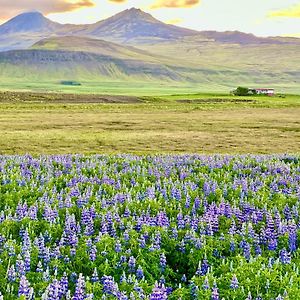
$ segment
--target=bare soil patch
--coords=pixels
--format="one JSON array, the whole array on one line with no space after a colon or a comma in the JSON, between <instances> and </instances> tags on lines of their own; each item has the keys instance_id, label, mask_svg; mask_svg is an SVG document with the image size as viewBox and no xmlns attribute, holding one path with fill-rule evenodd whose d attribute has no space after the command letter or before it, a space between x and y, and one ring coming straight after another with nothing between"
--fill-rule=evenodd
<instances>
[{"instance_id":1,"label":"bare soil patch","mask_svg":"<svg viewBox=\"0 0 300 300\"><path fill-rule=\"evenodd\" d=\"M0 92L0 102L4 103L9 102L7 103L14 102L30 102L41 103L45 102L50 103L138 103L143 101L137 97L133 96L111 95L82 94L69 94L47 93L39 93L17 92Z\"/></svg>"}]
</instances>

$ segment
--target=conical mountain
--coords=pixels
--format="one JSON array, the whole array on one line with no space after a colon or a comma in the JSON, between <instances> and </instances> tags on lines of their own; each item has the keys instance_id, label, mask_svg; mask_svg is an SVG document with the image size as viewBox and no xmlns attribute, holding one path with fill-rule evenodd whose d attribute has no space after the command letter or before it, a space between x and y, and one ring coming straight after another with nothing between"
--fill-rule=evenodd
<instances>
[{"instance_id":1,"label":"conical mountain","mask_svg":"<svg viewBox=\"0 0 300 300\"><path fill-rule=\"evenodd\" d=\"M147 39L151 38L162 39L167 39L176 38L189 35L196 35L198 32L191 30L164 23L156 19L151 15L139 9L133 8L121 12L107 19L98 22L89 26L85 33L96 37L109 37L112 39L125 41L139 38L140 39Z\"/></svg>"},{"instance_id":2,"label":"conical mountain","mask_svg":"<svg viewBox=\"0 0 300 300\"><path fill-rule=\"evenodd\" d=\"M44 17L42 13L35 11L23 13L11 19L5 23L0 26L0 34L13 34L29 32L40 32L38 33L45 32L53 32L59 29L63 25L54 22Z\"/></svg>"}]
</instances>

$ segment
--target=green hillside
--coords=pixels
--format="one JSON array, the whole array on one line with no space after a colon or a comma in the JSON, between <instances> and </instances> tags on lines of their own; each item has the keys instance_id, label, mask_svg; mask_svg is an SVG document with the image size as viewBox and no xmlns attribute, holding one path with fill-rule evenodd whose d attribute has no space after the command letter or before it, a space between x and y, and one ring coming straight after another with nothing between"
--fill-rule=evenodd
<instances>
[{"instance_id":1,"label":"green hillside","mask_svg":"<svg viewBox=\"0 0 300 300\"><path fill-rule=\"evenodd\" d=\"M89 25L63 25L51 22L39 13L20 15L0 27L0 50L11 50L0 53L0 71L1 89L49 90L54 91L74 91L79 93L112 91L118 93L130 93L136 86L136 93L141 94L148 90L150 94L159 91L163 93L220 91L227 92L238 86L261 87L274 87L278 92L289 93L300 93L300 40L295 38L264 38L236 31L222 32L209 31L198 32L165 24L140 10L130 9L105 20ZM82 86L72 87L62 87L61 81L73 81L80 82ZM12 51L22 45L23 49ZM25 33L22 28L26 28Z\"/></svg>"}]
</instances>

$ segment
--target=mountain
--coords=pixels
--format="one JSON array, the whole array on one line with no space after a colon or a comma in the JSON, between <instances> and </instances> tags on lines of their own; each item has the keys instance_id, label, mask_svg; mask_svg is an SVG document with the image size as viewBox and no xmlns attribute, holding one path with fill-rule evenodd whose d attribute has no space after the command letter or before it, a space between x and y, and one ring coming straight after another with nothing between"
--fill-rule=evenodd
<instances>
[{"instance_id":1,"label":"mountain","mask_svg":"<svg viewBox=\"0 0 300 300\"><path fill-rule=\"evenodd\" d=\"M25 49L29 47L36 42L43 38L47 37L52 34L55 34L56 31L60 30L65 26L58 23L53 22L45 17L39 12L29 12L18 15L0 26L0 51L4 51L16 49Z\"/></svg>"},{"instance_id":2,"label":"mountain","mask_svg":"<svg viewBox=\"0 0 300 300\"><path fill-rule=\"evenodd\" d=\"M79 32L81 34L104 38L102 37L121 42L136 41L149 41L158 40L175 39L180 37L199 34L197 33L199 32L171 25L166 24L156 19L151 15L135 8L131 8L126 10L111 17L91 25L86 29Z\"/></svg>"},{"instance_id":3,"label":"mountain","mask_svg":"<svg viewBox=\"0 0 300 300\"><path fill-rule=\"evenodd\" d=\"M195 86L205 90L209 87L221 86L227 90L237 85L256 86L274 86L287 88L291 91L296 87L300 86L300 39L279 37L261 37L237 31L218 32L214 31L205 31L199 32L163 23L152 16L138 9L132 8L94 24L84 25L63 25L53 22L37 12L27 13L18 16L0 26L0 77L1 83L9 79L24 82L50 82L57 85L60 80L75 80L95 83L107 80L113 81L154 82L167 85L171 82L182 83Z\"/></svg>"},{"instance_id":4,"label":"mountain","mask_svg":"<svg viewBox=\"0 0 300 300\"><path fill-rule=\"evenodd\" d=\"M30 12L21 14L8 21L0 26L0 51L4 51L18 49L24 49L28 48L40 40L55 36L80 36L105 40L120 43L127 45L129 44L137 46L147 44L155 44L186 39L188 37L198 40L200 43L213 41L218 43L227 44L254 45L252 44L299 44L300 39L292 38L275 37L269 38L261 37L236 31L219 32L213 31L196 31L172 25L166 24L156 19L151 15L135 8L131 8L121 12L109 18L93 24L74 25L70 24L63 25L52 21L45 17L40 12Z\"/></svg>"},{"instance_id":5,"label":"mountain","mask_svg":"<svg viewBox=\"0 0 300 300\"><path fill-rule=\"evenodd\" d=\"M13 18L0 26L0 35L16 34L21 33L51 33L56 31L60 29L63 25L52 21L43 16L40 12L28 12L19 15Z\"/></svg>"}]
</instances>

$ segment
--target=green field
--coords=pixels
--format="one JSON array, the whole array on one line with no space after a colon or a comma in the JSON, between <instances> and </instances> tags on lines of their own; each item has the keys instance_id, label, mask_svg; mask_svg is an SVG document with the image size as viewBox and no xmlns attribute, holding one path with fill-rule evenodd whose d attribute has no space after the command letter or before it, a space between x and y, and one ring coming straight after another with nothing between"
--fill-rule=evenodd
<instances>
[{"instance_id":1,"label":"green field","mask_svg":"<svg viewBox=\"0 0 300 300\"><path fill-rule=\"evenodd\" d=\"M86 94L92 94L90 93L98 94L121 95L136 95L140 96L147 95L153 95L157 96L162 95L169 95L175 93L195 93L200 91L202 92L225 91L224 87L220 86L208 87L203 88L199 86L191 84L186 84L159 82L156 83L152 82L136 82L132 81L120 82L111 82L107 81L97 82L78 80L83 85L79 86L69 86L60 84L59 81L48 82L42 82L37 79L37 81L24 82L24 80L7 80L6 78L5 82L1 82L0 91L22 91L48 93L63 93Z\"/></svg>"},{"instance_id":2,"label":"green field","mask_svg":"<svg viewBox=\"0 0 300 300\"><path fill-rule=\"evenodd\" d=\"M117 153L121 152L130 153L234 153L298 153L300 148L300 96L274 97L235 97L218 94L188 94L154 97L131 97L125 98L113 97L106 99L101 96L91 95L74 95L15 93L0 93L0 131L1 137L0 150L1 154L43 153L47 154L70 153Z\"/></svg>"}]
</instances>

